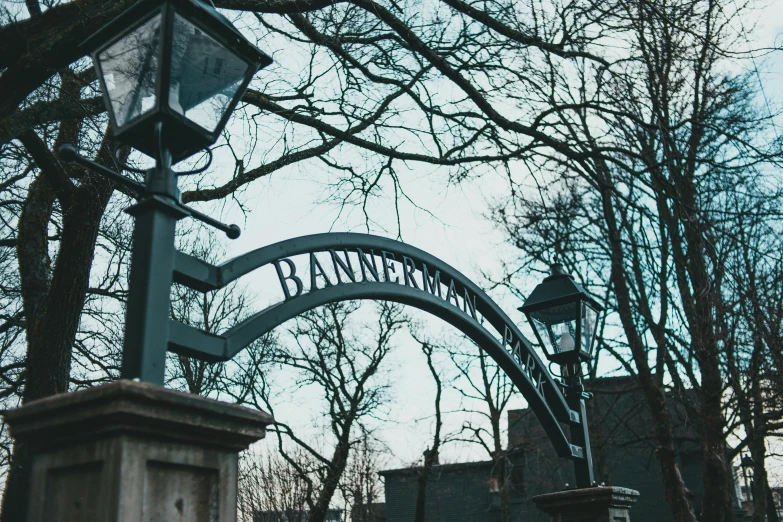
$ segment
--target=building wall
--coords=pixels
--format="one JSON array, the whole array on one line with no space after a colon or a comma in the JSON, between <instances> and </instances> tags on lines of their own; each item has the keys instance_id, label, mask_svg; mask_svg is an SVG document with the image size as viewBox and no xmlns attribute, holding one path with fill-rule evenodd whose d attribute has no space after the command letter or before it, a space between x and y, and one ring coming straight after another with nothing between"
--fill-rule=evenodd
<instances>
[{"instance_id":1,"label":"building wall","mask_svg":"<svg viewBox=\"0 0 783 522\"><path fill-rule=\"evenodd\" d=\"M490 492L490 479L492 475L492 462L479 462L462 465L453 465L433 466L428 482L425 507L426 522L500 522L496 493ZM405 469L380 472L385 479L386 509L386 522L411 522L414 518L418 479L417 470Z\"/></svg>"},{"instance_id":2,"label":"building wall","mask_svg":"<svg viewBox=\"0 0 783 522\"><path fill-rule=\"evenodd\" d=\"M643 393L631 378L598 379L588 390L596 394L588 403L588 416L597 482L639 490L642 496L631 512L634 522L673 522L661 482L659 467L650 430L651 423ZM508 412L509 453L509 482L513 522L549 522L548 516L537 510L531 499L536 495L561 490L574 484L573 465L571 461L558 458L535 416L528 410L513 410ZM490 492L489 482L493 477L493 462L476 462L435 467L428 486L425 522L494 522L500 520L499 494ZM696 512L700 512L703 492L702 459L694 424L685 406L676 397L667 397L676 444L675 449L681 472ZM418 476L416 469L382 471L386 481L386 513L388 522L409 522L413 520Z\"/></svg>"},{"instance_id":3,"label":"building wall","mask_svg":"<svg viewBox=\"0 0 783 522\"><path fill-rule=\"evenodd\" d=\"M595 395L588 403L588 419L597 481L606 485L626 487L640 491L641 496L631 512L634 522L667 522L673 520L666 501L650 427L652 422L648 413L644 396L636 383L630 378L598 379L589 389ZM520 497L521 509L532 522L547 522L547 516L536 514L530 498L538 494L562 489L565 483L574 484L572 464L557 457L538 422L529 410L509 411L509 447L517 451L522 470L517 478L528 488ZM698 435L685 407L673 397L668 397L668 402L675 439L677 457L683 478L692 495L691 500L698 514L702 500L702 457L697 443Z\"/></svg>"}]
</instances>

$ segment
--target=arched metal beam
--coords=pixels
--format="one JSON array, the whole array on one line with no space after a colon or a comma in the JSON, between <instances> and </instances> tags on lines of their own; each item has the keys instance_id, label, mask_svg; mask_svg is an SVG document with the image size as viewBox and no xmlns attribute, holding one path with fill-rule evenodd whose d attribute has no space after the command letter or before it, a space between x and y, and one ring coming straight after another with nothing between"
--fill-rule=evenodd
<instances>
[{"instance_id":1,"label":"arched metal beam","mask_svg":"<svg viewBox=\"0 0 783 522\"><path fill-rule=\"evenodd\" d=\"M220 336L211 335L172 320L170 328L170 351L211 361L228 360L251 343L284 322L314 308L332 302L363 299L389 300L416 307L437 316L462 331L490 355L509 376L525 397L560 456L575 459L583 458L583 448L569 444L559 423L579 424L582 420L579 414L569 408L559 388L527 339L523 336L514 323L486 293L456 269L422 250L400 242L372 235L348 233L328 233L295 238L257 249L216 267L180 252L175 260L174 281L201 291L218 289L260 267L299 255L342 250L356 252L360 249L373 255L391 254L396 262L408 263L423 275L425 269L440 274L440 282L447 288L454 285L458 295L473 295L476 310L499 334L500 341L467 312L467 303L464 310L426 290L392 282L366 280L316 288L289 296L287 290L285 300L254 315ZM510 353L511 346L515 347L517 353Z\"/></svg>"},{"instance_id":2,"label":"arched metal beam","mask_svg":"<svg viewBox=\"0 0 783 522\"><path fill-rule=\"evenodd\" d=\"M242 276L280 259L315 252L360 248L366 251L374 250L391 252L411 259L420 272L425 264L430 269L440 271L443 284L447 287L453 280L460 294L466 289L475 296L477 310L497 331L500 338L512 345L519 341L524 361L530 359L535 366L542 369L544 394L553 412L562 422L579 422L579 416L568 407L558 387L530 343L506 314L485 292L459 271L448 264L424 251L410 245L386 238L367 234L347 233L326 233L299 237L283 241L251 251L217 266L179 252L175 260L174 281L201 291L207 291L221 288Z\"/></svg>"},{"instance_id":3,"label":"arched metal beam","mask_svg":"<svg viewBox=\"0 0 783 522\"><path fill-rule=\"evenodd\" d=\"M409 287L386 283L368 282L333 286L281 302L254 315L234 327L221 336L225 341L225 360L229 359L253 342L283 323L319 306L340 301L369 299L391 301L419 308L443 320L457 328L488 353L507 374L526 399L530 408L537 417L559 456L567 458L583 458L583 448L571 445L544 398L539 393L524 371L491 333L478 323L455 307L435 296Z\"/></svg>"}]
</instances>

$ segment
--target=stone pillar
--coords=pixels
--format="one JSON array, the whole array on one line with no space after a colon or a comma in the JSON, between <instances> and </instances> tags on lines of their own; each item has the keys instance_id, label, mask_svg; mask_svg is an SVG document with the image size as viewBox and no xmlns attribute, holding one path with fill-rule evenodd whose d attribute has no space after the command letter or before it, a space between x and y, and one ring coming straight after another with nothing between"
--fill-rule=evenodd
<instances>
[{"instance_id":1,"label":"stone pillar","mask_svg":"<svg viewBox=\"0 0 783 522\"><path fill-rule=\"evenodd\" d=\"M630 509L637 500L639 492L634 490L618 487L593 487L569 490L536 496L532 499L537 508L551 515L551 522L630 522Z\"/></svg>"},{"instance_id":2,"label":"stone pillar","mask_svg":"<svg viewBox=\"0 0 783 522\"><path fill-rule=\"evenodd\" d=\"M102 386L33 401L20 408L6 412L5 417L13 437L28 444L34 453L28 522L235 522L236 514L238 452L265 436L265 428L274 421L267 413L171 390L151 384L122 380Z\"/></svg>"}]
</instances>

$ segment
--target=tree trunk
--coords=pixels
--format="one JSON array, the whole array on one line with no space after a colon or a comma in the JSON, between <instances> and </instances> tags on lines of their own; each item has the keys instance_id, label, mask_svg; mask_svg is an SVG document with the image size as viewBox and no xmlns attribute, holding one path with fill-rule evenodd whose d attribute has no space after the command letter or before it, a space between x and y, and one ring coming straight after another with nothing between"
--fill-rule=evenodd
<instances>
[{"instance_id":1,"label":"tree trunk","mask_svg":"<svg viewBox=\"0 0 783 522\"><path fill-rule=\"evenodd\" d=\"M426 491L429 474L433 465L438 462L438 448L433 446L433 449L424 452L424 464L422 469L419 474L417 485L416 501L415 506L414 522L424 522L426 514Z\"/></svg>"},{"instance_id":2,"label":"tree trunk","mask_svg":"<svg viewBox=\"0 0 783 522\"><path fill-rule=\"evenodd\" d=\"M494 468L497 476L498 492L500 497L501 511L501 522L511 522L509 482L507 475L507 452L502 448L501 431L500 427L502 411L497 408L495 404L490 403L491 426L492 424L494 451L492 456L494 463ZM485 384L485 390L490 389Z\"/></svg>"},{"instance_id":3,"label":"tree trunk","mask_svg":"<svg viewBox=\"0 0 783 522\"><path fill-rule=\"evenodd\" d=\"M439 375L432 361L433 348L426 343L422 343L421 347L427 359L427 364L436 385L436 395L434 403L435 407L435 430L432 448L424 452L424 465L418 477L416 501L414 517L414 522L424 522L426 514L426 490L429 476L432 466L439 462L439 451L441 443L442 415L441 411L442 383Z\"/></svg>"},{"instance_id":4,"label":"tree trunk","mask_svg":"<svg viewBox=\"0 0 783 522\"><path fill-rule=\"evenodd\" d=\"M714 314L718 299L715 295L715 285L707 267L707 225L699 216L699 209L694 182L695 165L689 171L673 176L679 188L679 197L674 206L675 219L669 232L679 253L675 258L677 278L691 337L691 348L699 365L701 376L700 396L701 400L700 425L700 436L702 445L704 494L702 518L711 522L733 522L733 512L729 487L726 446L724 431L725 424L722 411L723 377L721 369ZM674 228L683 225L685 236L680 236ZM700 131L694 130L692 140L698 143Z\"/></svg>"},{"instance_id":5,"label":"tree trunk","mask_svg":"<svg viewBox=\"0 0 783 522\"><path fill-rule=\"evenodd\" d=\"M39 173L29 190L18 225L17 248L24 310L27 320L27 332L33 330L40 319L50 284L51 272L50 260L48 252L48 226L55 198L54 192L43 174ZM3 498L2 515L3 522L25 521L29 497L31 455L27 446L19 443L14 443L13 451ZM31 380L29 369L26 373L26 383Z\"/></svg>"},{"instance_id":6,"label":"tree trunk","mask_svg":"<svg viewBox=\"0 0 783 522\"><path fill-rule=\"evenodd\" d=\"M315 503L312 507L307 518L307 522L325 522L331 501L337 488L340 479L346 467L349 451L349 443L346 436L344 440L339 441L334 451L326 476L323 481L323 486ZM349 433L351 429L347 429L345 433Z\"/></svg>"},{"instance_id":7,"label":"tree trunk","mask_svg":"<svg viewBox=\"0 0 783 522\"><path fill-rule=\"evenodd\" d=\"M615 216L610 187L603 187L602 192L603 211L609 237L611 261L611 281L615 290L621 323L629 344L652 420L653 433L657 449L656 454L661 470L661 477L667 501L677 522L696 522L696 516L687 497L685 485L677 464L670 421L667 410L664 391L655 380L650 370L646 352L642 340L637 331L632 312L632 303L629 289L624 277L622 242Z\"/></svg>"},{"instance_id":8,"label":"tree trunk","mask_svg":"<svg viewBox=\"0 0 783 522\"><path fill-rule=\"evenodd\" d=\"M511 522L511 507L509 485L507 466L507 454L505 451L501 451L499 456L496 460L496 466L498 477L498 483L501 505L501 518L502 522Z\"/></svg>"},{"instance_id":9,"label":"tree trunk","mask_svg":"<svg viewBox=\"0 0 783 522\"><path fill-rule=\"evenodd\" d=\"M39 309L36 322L27 321L28 350L26 370L26 382L22 401L26 402L67 391L70 367L71 352L89 285L89 278L100 222L113 190L110 181L96 174L88 174L73 197L71 204L64 212L61 241L49 289ZM99 161L109 153L105 145ZM20 258L20 264L26 261Z\"/></svg>"},{"instance_id":10,"label":"tree trunk","mask_svg":"<svg viewBox=\"0 0 783 522\"><path fill-rule=\"evenodd\" d=\"M723 387L719 369L711 364L713 357L709 356L706 370L702 368L702 396L701 435L703 451L703 460L704 493L702 519L717 522L733 522L733 512L729 490L729 484L726 461L726 447L723 431L724 424L720 406L720 391Z\"/></svg>"},{"instance_id":11,"label":"tree trunk","mask_svg":"<svg viewBox=\"0 0 783 522\"><path fill-rule=\"evenodd\" d=\"M754 509L753 522L767 522L768 500L767 491L769 487L767 480L766 463L766 448L765 441L766 423L765 418L766 414L760 378L755 378L751 385L751 391L753 395L753 415L752 436L749 444L753 461L754 480L753 485L753 503ZM760 359L762 346L758 346L758 353L754 353L754 359ZM760 370L753 373L760 377Z\"/></svg>"},{"instance_id":12,"label":"tree trunk","mask_svg":"<svg viewBox=\"0 0 783 522\"><path fill-rule=\"evenodd\" d=\"M113 190L110 181L97 175L87 173L64 213L60 246L50 282L44 294L42 285L48 253L41 248L41 227L48 223L48 215L44 218L46 207L47 189L42 188L30 191L25 206L25 216L20 218L20 232L25 229L18 246L20 272L28 274L23 277L23 306L34 313L27 315L27 353L23 403L68 391L71 353L88 288L89 278L100 221ZM24 445L16 444L3 497L2 522L23 522L26 518L29 488L31 455ZM110 153L105 140L97 161L105 163ZM42 187L46 180L39 176L35 183Z\"/></svg>"}]
</instances>

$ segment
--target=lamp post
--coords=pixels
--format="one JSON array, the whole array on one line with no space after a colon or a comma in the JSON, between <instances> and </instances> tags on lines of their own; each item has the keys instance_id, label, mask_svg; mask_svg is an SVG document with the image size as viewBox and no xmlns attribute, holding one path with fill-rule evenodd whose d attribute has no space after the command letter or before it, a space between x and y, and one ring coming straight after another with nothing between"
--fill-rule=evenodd
<instances>
[{"instance_id":1,"label":"lamp post","mask_svg":"<svg viewBox=\"0 0 783 522\"><path fill-rule=\"evenodd\" d=\"M238 453L263 436L273 417L266 413L166 389L163 385L169 330L170 296L176 252L174 241L177 220L190 216L225 232L232 240L241 234L238 226L224 224L182 204L177 183L178 175L205 171L212 159L208 148L216 141L254 74L272 60L252 45L213 6L200 0L140 0L81 44L82 51L91 52L114 139L155 159L155 166L145 172L143 184L81 156L74 145L64 145L57 151L63 161L73 161L122 185L138 202L126 211L135 217L124 339L121 380L87 390L45 398L4 414L13 437L26 450L12 491L19 498L16 519L39 522L55 519L124 522L144 520L236 520L236 494ZM175 172L171 166L200 150L206 150L210 161L202 168L185 173Z\"/></svg>"},{"instance_id":2,"label":"lamp post","mask_svg":"<svg viewBox=\"0 0 783 522\"><path fill-rule=\"evenodd\" d=\"M66 161L75 161L122 184L136 194L138 203L126 210L135 217L121 377L163 385L168 336L168 328L176 222L184 217L191 216L223 231L233 240L240 235L239 227L221 223L182 204L173 165L199 151L208 149L217 139L255 73L272 62L271 58L247 41L235 27L211 5L199 0L140 0L80 45L91 54L101 86L113 134L117 140L155 159L155 167L146 171L143 185L80 156L72 145L64 145L58 153Z\"/></svg>"},{"instance_id":3,"label":"lamp post","mask_svg":"<svg viewBox=\"0 0 783 522\"><path fill-rule=\"evenodd\" d=\"M578 412L583 420L578 428L571 428L572 443L584 447L584 459L574 460L577 488L592 487L595 482L586 414L585 401L592 396L585 392L581 379L581 362L591 360L599 314L604 308L570 276L564 272L562 264L554 263L551 267L551 275L536 287L520 309L531 325L539 344L543 347L546 357L551 361L561 366L564 379L565 397L570 408Z\"/></svg>"}]
</instances>

